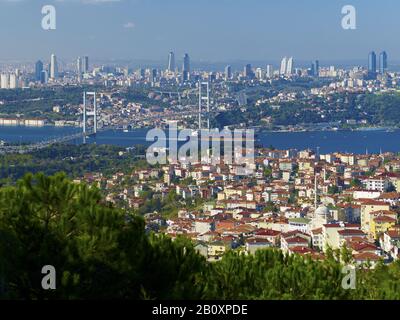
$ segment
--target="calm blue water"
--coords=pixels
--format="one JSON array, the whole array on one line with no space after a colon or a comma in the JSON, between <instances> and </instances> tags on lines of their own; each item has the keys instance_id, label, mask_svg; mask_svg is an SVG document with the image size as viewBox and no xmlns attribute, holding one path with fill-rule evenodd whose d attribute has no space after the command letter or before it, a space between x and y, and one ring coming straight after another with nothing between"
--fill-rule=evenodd
<instances>
[{"instance_id":1,"label":"calm blue water","mask_svg":"<svg viewBox=\"0 0 400 320\"><path fill-rule=\"evenodd\" d=\"M400 152L400 129L390 133L385 130L375 130L373 131L333 131L311 132L264 132L259 134L257 143L267 147L271 145L279 149L284 149L295 148L299 150L309 148L315 149L320 146L320 153L338 151L360 153L365 153L367 148L369 153L378 153L381 148L383 152L387 151ZM64 136L79 131L79 128L65 127L44 127L0 126L0 140L17 143L28 142L35 142L47 140L56 137ZM137 144L148 144L145 140L147 129L138 129L130 132L114 131L106 131L98 133L97 138L88 138L87 143L108 144L118 145L126 147L133 146ZM81 143L81 141L75 141L75 143Z\"/></svg>"},{"instance_id":2,"label":"calm blue water","mask_svg":"<svg viewBox=\"0 0 400 320\"><path fill-rule=\"evenodd\" d=\"M367 148L369 153L379 153L381 149L384 152L388 151L395 152L400 152L400 129L393 132L388 132L385 130L373 130L371 131L329 131L307 132L268 132L259 134L258 138L260 139L261 144L267 147L271 145L279 149L286 149L293 148L301 150L309 148L314 149L320 146L320 152L324 153L336 151L358 153L365 153Z\"/></svg>"}]
</instances>

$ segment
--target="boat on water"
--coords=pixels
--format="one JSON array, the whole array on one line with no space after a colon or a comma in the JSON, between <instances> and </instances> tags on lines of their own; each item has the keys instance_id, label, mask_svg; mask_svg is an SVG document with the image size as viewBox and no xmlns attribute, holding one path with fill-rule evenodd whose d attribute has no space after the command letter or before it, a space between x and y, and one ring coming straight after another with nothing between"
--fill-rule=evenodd
<instances>
[{"instance_id":1,"label":"boat on water","mask_svg":"<svg viewBox=\"0 0 400 320\"><path fill-rule=\"evenodd\" d=\"M381 127L359 127L361 128L356 128L355 131L381 131L385 129Z\"/></svg>"}]
</instances>

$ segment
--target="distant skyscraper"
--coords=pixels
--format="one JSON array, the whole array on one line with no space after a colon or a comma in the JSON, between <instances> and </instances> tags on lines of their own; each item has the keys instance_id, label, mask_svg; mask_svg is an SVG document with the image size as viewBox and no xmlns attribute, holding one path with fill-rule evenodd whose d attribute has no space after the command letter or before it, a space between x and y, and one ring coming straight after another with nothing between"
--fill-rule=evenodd
<instances>
[{"instance_id":1,"label":"distant skyscraper","mask_svg":"<svg viewBox=\"0 0 400 320\"><path fill-rule=\"evenodd\" d=\"M376 56L375 52L373 51L369 53L368 60L368 77L369 79L373 79L376 78L377 65Z\"/></svg>"},{"instance_id":2,"label":"distant skyscraper","mask_svg":"<svg viewBox=\"0 0 400 320\"><path fill-rule=\"evenodd\" d=\"M53 54L51 55L50 70L50 78L53 79L57 79L58 77L58 65L56 56Z\"/></svg>"},{"instance_id":3,"label":"distant skyscraper","mask_svg":"<svg viewBox=\"0 0 400 320\"><path fill-rule=\"evenodd\" d=\"M174 52L170 52L169 54L168 63L168 71L173 72L174 72L176 68L175 61L175 57Z\"/></svg>"},{"instance_id":4,"label":"distant skyscraper","mask_svg":"<svg viewBox=\"0 0 400 320\"><path fill-rule=\"evenodd\" d=\"M264 73L262 69L261 68L257 68L256 71L256 78L259 80L263 80L264 78Z\"/></svg>"},{"instance_id":5,"label":"distant skyscraper","mask_svg":"<svg viewBox=\"0 0 400 320\"><path fill-rule=\"evenodd\" d=\"M143 79L145 76L145 70L143 68L139 68L135 73L136 75L139 79Z\"/></svg>"},{"instance_id":6,"label":"distant skyscraper","mask_svg":"<svg viewBox=\"0 0 400 320\"><path fill-rule=\"evenodd\" d=\"M12 89L16 89L18 86L18 79L16 74L15 73L11 73L13 74L10 74L9 81L9 88Z\"/></svg>"},{"instance_id":7,"label":"distant skyscraper","mask_svg":"<svg viewBox=\"0 0 400 320\"><path fill-rule=\"evenodd\" d=\"M216 80L216 74L215 72L211 72L210 74L209 72L208 78L208 82L215 82Z\"/></svg>"},{"instance_id":8,"label":"distant skyscraper","mask_svg":"<svg viewBox=\"0 0 400 320\"><path fill-rule=\"evenodd\" d=\"M0 75L0 85L1 89L9 89L9 82L10 78L9 74L8 74L5 73Z\"/></svg>"},{"instance_id":9,"label":"distant skyscraper","mask_svg":"<svg viewBox=\"0 0 400 320\"><path fill-rule=\"evenodd\" d=\"M81 57L78 57L76 62L76 66L78 75L79 77L82 73L83 69L82 70L83 65Z\"/></svg>"},{"instance_id":10,"label":"distant skyscraper","mask_svg":"<svg viewBox=\"0 0 400 320\"><path fill-rule=\"evenodd\" d=\"M388 64L387 61L387 53L384 51L380 53L379 60L379 71L382 75L386 73Z\"/></svg>"},{"instance_id":11,"label":"distant skyscraper","mask_svg":"<svg viewBox=\"0 0 400 320\"><path fill-rule=\"evenodd\" d=\"M274 69L273 71L273 66L271 65L267 65L266 73L266 77L268 78L272 78L273 77Z\"/></svg>"},{"instance_id":12,"label":"distant skyscraper","mask_svg":"<svg viewBox=\"0 0 400 320\"><path fill-rule=\"evenodd\" d=\"M43 62L39 60L39 61L36 62L35 67L35 79L36 81L40 81L41 77L41 74L43 70Z\"/></svg>"},{"instance_id":13,"label":"distant skyscraper","mask_svg":"<svg viewBox=\"0 0 400 320\"><path fill-rule=\"evenodd\" d=\"M183 76L183 80L186 81L190 79L190 58L188 54L187 53L184 55L183 64L183 70L182 68Z\"/></svg>"},{"instance_id":14,"label":"distant skyscraper","mask_svg":"<svg viewBox=\"0 0 400 320\"><path fill-rule=\"evenodd\" d=\"M318 77L319 75L319 62L320 61L316 60L312 63L311 68L311 76L315 76Z\"/></svg>"},{"instance_id":15,"label":"distant skyscraper","mask_svg":"<svg viewBox=\"0 0 400 320\"><path fill-rule=\"evenodd\" d=\"M293 61L293 57L290 57L287 61L286 75L292 75L293 73L293 67L294 69L293 65L294 65Z\"/></svg>"},{"instance_id":16,"label":"distant skyscraper","mask_svg":"<svg viewBox=\"0 0 400 320\"><path fill-rule=\"evenodd\" d=\"M233 79L232 78L232 69L230 65L227 65L225 68L225 80Z\"/></svg>"},{"instance_id":17,"label":"distant skyscraper","mask_svg":"<svg viewBox=\"0 0 400 320\"><path fill-rule=\"evenodd\" d=\"M157 69L151 69L150 76L150 82L154 83L155 81L156 83L157 77Z\"/></svg>"},{"instance_id":18,"label":"distant skyscraper","mask_svg":"<svg viewBox=\"0 0 400 320\"><path fill-rule=\"evenodd\" d=\"M253 73L251 64L247 64L244 68L244 77L245 77L249 79L253 78Z\"/></svg>"},{"instance_id":19,"label":"distant skyscraper","mask_svg":"<svg viewBox=\"0 0 400 320\"><path fill-rule=\"evenodd\" d=\"M40 81L42 84L46 84L48 81L48 72L45 70L44 69L41 73Z\"/></svg>"},{"instance_id":20,"label":"distant skyscraper","mask_svg":"<svg viewBox=\"0 0 400 320\"><path fill-rule=\"evenodd\" d=\"M82 62L82 72L84 73L88 73L89 71L89 58L88 56L84 56Z\"/></svg>"},{"instance_id":21,"label":"distant skyscraper","mask_svg":"<svg viewBox=\"0 0 400 320\"><path fill-rule=\"evenodd\" d=\"M280 71L280 75L284 75L286 74L287 66L287 57L285 57L281 60Z\"/></svg>"}]
</instances>

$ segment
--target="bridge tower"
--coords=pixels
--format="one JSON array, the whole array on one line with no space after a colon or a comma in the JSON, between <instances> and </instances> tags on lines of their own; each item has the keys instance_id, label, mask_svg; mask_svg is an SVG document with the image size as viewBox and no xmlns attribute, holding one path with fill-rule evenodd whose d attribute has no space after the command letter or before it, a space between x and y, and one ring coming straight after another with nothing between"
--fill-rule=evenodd
<instances>
[{"instance_id":1,"label":"bridge tower","mask_svg":"<svg viewBox=\"0 0 400 320\"><path fill-rule=\"evenodd\" d=\"M84 139L87 135L87 119L89 116L93 116L93 124L94 122L93 129L94 136L97 132L97 126L98 128L97 119L97 109L96 92L87 92L85 91L83 95L83 126L82 124L83 129L83 133ZM93 96L93 109L92 111L88 111L88 101L90 96Z\"/></svg>"},{"instance_id":2,"label":"bridge tower","mask_svg":"<svg viewBox=\"0 0 400 320\"><path fill-rule=\"evenodd\" d=\"M202 128L203 123L202 118L203 109L206 109L206 125L207 129L210 129L210 101L209 86L209 82L200 82L200 80L198 84L199 90L199 105L198 118L198 122L199 130L203 129Z\"/></svg>"}]
</instances>

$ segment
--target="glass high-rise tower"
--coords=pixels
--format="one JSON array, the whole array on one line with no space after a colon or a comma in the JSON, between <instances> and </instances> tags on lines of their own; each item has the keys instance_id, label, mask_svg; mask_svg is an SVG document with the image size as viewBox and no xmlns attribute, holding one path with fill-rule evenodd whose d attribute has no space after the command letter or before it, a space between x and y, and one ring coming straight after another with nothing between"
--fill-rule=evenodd
<instances>
[{"instance_id":1,"label":"glass high-rise tower","mask_svg":"<svg viewBox=\"0 0 400 320\"><path fill-rule=\"evenodd\" d=\"M376 61L377 63L376 55L374 51L372 51L369 53L368 60L368 76L371 80L372 79L376 78L377 65Z\"/></svg>"},{"instance_id":2,"label":"glass high-rise tower","mask_svg":"<svg viewBox=\"0 0 400 320\"><path fill-rule=\"evenodd\" d=\"M168 61L168 71L173 72L174 72L176 68L175 61L175 57L174 52L171 51L169 54Z\"/></svg>"},{"instance_id":3,"label":"glass high-rise tower","mask_svg":"<svg viewBox=\"0 0 400 320\"><path fill-rule=\"evenodd\" d=\"M386 73L388 64L387 61L387 53L384 51L380 53L379 60L379 71L382 75Z\"/></svg>"},{"instance_id":4,"label":"glass high-rise tower","mask_svg":"<svg viewBox=\"0 0 400 320\"><path fill-rule=\"evenodd\" d=\"M89 71L89 58L88 56L84 56L82 60L82 72L84 73L88 73Z\"/></svg>"},{"instance_id":5,"label":"glass high-rise tower","mask_svg":"<svg viewBox=\"0 0 400 320\"><path fill-rule=\"evenodd\" d=\"M229 65L228 64L225 68L225 80L227 80L232 79L232 67Z\"/></svg>"},{"instance_id":6,"label":"glass high-rise tower","mask_svg":"<svg viewBox=\"0 0 400 320\"><path fill-rule=\"evenodd\" d=\"M251 64L247 64L244 68L244 77L246 77L248 79L252 79L254 77L252 68Z\"/></svg>"},{"instance_id":7,"label":"glass high-rise tower","mask_svg":"<svg viewBox=\"0 0 400 320\"><path fill-rule=\"evenodd\" d=\"M186 81L190 79L190 58L188 54L187 53L184 55L183 64L183 80Z\"/></svg>"},{"instance_id":8,"label":"glass high-rise tower","mask_svg":"<svg viewBox=\"0 0 400 320\"><path fill-rule=\"evenodd\" d=\"M280 70L279 74L281 75L285 75L286 74L287 66L287 57L284 57L281 61Z\"/></svg>"},{"instance_id":9,"label":"glass high-rise tower","mask_svg":"<svg viewBox=\"0 0 400 320\"><path fill-rule=\"evenodd\" d=\"M287 60L286 71L286 75L290 75L289 76L293 74L294 66L294 62L293 57L291 57Z\"/></svg>"},{"instance_id":10,"label":"glass high-rise tower","mask_svg":"<svg viewBox=\"0 0 400 320\"><path fill-rule=\"evenodd\" d=\"M317 77L319 76L319 60L315 60L311 65L311 75Z\"/></svg>"},{"instance_id":11,"label":"glass high-rise tower","mask_svg":"<svg viewBox=\"0 0 400 320\"><path fill-rule=\"evenodd\" d=\"M83 66L81 57L78 57L76 62L76 66L78 75L79 77L82 73L82 66Z\"/></svg>"},{"instance_id":12,"label":"glass high-rise tower","mask_svg":"<svg viewBox=\"0 0 400 320\"><path fill-rule=\"evenodd\" d=\"M55 54L53 54L51 55L50 70L50 78L53 79L57 79L58 77L58 66L57 59Z\"/></svg>"},{"instance_id":13,"label":"glass high-rise tower","mask_svg":"<svg viewBox=\"0 0 400 320\"><path fill-rule=\"evenodd\" d=\"M40 81L41 80L41 76L43 69L43 62L40 60L38 60L35 65L35 79L36 81Z\"/></svg>"}]
</instances>

